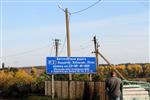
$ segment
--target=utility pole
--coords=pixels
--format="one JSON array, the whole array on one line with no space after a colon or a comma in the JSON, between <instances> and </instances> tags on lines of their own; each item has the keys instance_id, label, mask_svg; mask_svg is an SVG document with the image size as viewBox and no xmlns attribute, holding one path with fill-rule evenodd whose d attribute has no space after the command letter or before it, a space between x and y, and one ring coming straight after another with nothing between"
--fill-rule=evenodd
<instances>
[{"instance_id":1,"label":"utility pole","mask_svg":"<svg viewBox=\"0 0 150 100\"><path fill-rule=\"evenodd\" d=\"M70 43L70 38L69 25L69 20L68 13L68 9L66 7L65 11L66 23L66 28L67 42L67 56L70 57L71 56ZM72 80L72 76L73 75L69 74L69 80Z\"/></svg>"},{"instance_id":2,"label":"utility pole","mask_svg":"<svg viewBox=\"0 0 150 100\"><path fill-rule=\"evenodd\" d=\"M114 67L113 66L103 55L99 52L98 53L104 60L108 65L112 67L117 74L122 78L120 79L126 80L124 76Z\"/></svg>"},{"instance_id":3,"label":"utility pole","mask_svg":"<svg viewBox=\"0 0 150 100\"><path fill-rule=\"evenodd\" d=\"M96 70L97 68L99 64L98 60L99 62L98 54L99 50L98 49L99 45L97 41L96 36L94 36L93 39L94 43L94 47L95 51L92 53L95 53L96 59ZM92 77L90 73L90 80L92 80Z\"/></svg>"},{"instance_id":4,"label":"utility pole","mask_svg":"<svg viewBox=\"0 0 150 100\"><path fill-rule=\"evenodd\" d=\"M99 63L98 60L99 62L98 58L98 54L101 58L102 56L102 58L107 64L113 68L114 68L115 72L123 79L125 79L119 71L115 68L113 66L104 56L100 53L98 49L99 45L97 41L96 37L95 35L93 39L94 41L95 52L94 52L96 57L96 61L97 67Z\"/></svg>"},{"instance_id":5,"label":"utility pole","mask_svg":"<svg viewBox=\"0 0 150 100\"><path fill-rule=\"evenodd\" d=\"M58 55L58 48L60 39L59 41L59 39L55 39L55 48L56 52L55 56L57 57Z\"/></svg>"},{"instance_id":6,"label":"utility pole","mask_svg":"<svg viewBox=\"0 0 150 100\"><path fill-rule=\"evenodd\" d=\"M55 51L56 51L55 55L57 58L58 54L58 48L60 39L59 41L59 39L55 39ZM55 95L54 82L54 75L52 73L52 98L53 100Z\"/></svg>"},{"instance_id":7,"label":"utility pole","mask_svg":"<svg viewBox=\"0 0 150 100\"><path fill-rule=\"evenodd\" d=\"M99 46L97 42L96 36L95 35L93 39L94 41L95 53L94 51L96 58L96 63L97 67L99 63L98 60L99 62L98 56L98 52L99 52L98 48Z\"/></svg>"},{"instance_id":8,"label":"utility pole","mask_svg":"<svg viewBox=\"0 0 150 100\"><path fill-rule=\"evenodd\" d=\"M3 61L2 63L2 69L6 68L5 67L5 63Z\"/></svg>"}]
</instances>

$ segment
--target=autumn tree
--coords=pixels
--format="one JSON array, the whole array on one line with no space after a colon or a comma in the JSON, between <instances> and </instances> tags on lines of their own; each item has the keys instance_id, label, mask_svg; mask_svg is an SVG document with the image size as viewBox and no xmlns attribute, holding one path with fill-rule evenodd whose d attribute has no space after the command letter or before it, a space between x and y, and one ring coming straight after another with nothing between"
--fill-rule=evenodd
<instances>
[{"instance_id":1,"label":"autumn tree","mask_svg":"<svg viewBox=\"0 0 150 100\"><path fill-rule=\"evenodd\" d=\"M127 69L129 76L137 77L142 71L142 66L137 64L131 64L127 66Z\"/></svg>"},{"instance_id":2,"label":"autumn tree","mask_svg":"<svg viewBox=\"0 0 150 100\"><path fill-rule=\"evenodd\" d=\"M37 79L37 69L33 67L31 70L31 74L35 82Z\"/></svg>"},{"instance_id":3,"label":"autumn tree","mask_svg":"<svg viewBox=\"0 0 150 100\"><path fill-rule=\"evenodd\" d=\"M16 82L21 83L29 84L32 83L33 79L31 75L30 75L26 72L24 70L20 70L18 71L17 71L15 75L16 81Z\"/></svg>"},{"instance_id":4,"label":"autumn tree","mask_svg":"<svg viewBox=\"0 0 150 100\"><path fill-rule=\"evenodd\" d=\"M97 68L97 72L99 75L104 77L105 73L105 67L103 66L98 66Z\"/></svg>"},{"instance_id":5,"label":"autumn tree","mask_svg":"<svg viewBox=\"0 0 150 100\"><path fill-rule=\"evenodd\" d=\"M1 71L0 72L0 88L7 88L8 86L8 84L13 84L11 83L10 82L10 81L13 77L13 73L11 72L7 72L3 70Z\"/></svg>"},{"instance_id":6,"label":"autumn tree","mask_svg":"<svg viewBox=\"0 0 150 100\"><path fill-rule=\"evenodd\" d=\"M150 77L150 64L146 64L142 67L143 73L142 72L143 76Z\"/></svg>"}]
</instances>

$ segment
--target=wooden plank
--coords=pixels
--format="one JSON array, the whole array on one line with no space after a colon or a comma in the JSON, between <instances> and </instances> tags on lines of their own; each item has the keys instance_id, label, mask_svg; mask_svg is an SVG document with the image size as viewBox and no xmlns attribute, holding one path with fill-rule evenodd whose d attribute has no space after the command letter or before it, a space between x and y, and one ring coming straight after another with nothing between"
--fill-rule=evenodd
<instances>
[{"instance_id":1,"label":"wooden plank","mask_svg":"<svg viewBox=\"0 0 150 100\"><path fill-rule=\"evenodd\" d=\"M100 90L99 88L100 99L103 100L105 100L105 95L102 93L106 91L103 89L103 82L99 82L100 85L99 86Z\"/></svg>"},{"instance_id":2,"label":"wooden plank","mask_svg":"<svg viewBox=\"0 0 150 100\"><path fill-rule=\"evenodd\" d=\"M106 93L105 86L104 82L101 82L102 92L101 90L102 98L104 100L106 99Z\"/></svg>"},{"instance_id":3,"label":"wooden plank","mask_svg":"<svg viewBox=\"0 0 150 100\"><path fill-rule=\"evenodd\" d=\"M101 82L102 90L103 100L106 100L106 96L107 96L105 88L105 82Z\"/></svg>"},{"instance_id":4,"label":"wooden plank","mask_svg":"<svg viewBox=\"0 0 150 100\"><path fill-rule=\"evenodd\" d=\"M47 84L48 88L48 96L52 96L51 92L52 90L51 89L52 85L51 87L51 81L48 81L48 86Z\"/></svg>"},{"instance_id":5,"label":"wooden plank","mask_svg":"<svg viewBox=\"0 0 150 100\"><path fill-rule=\"evenodd\" d=\"M46 80L45 82L45 94L47 97L48 93L48 85L47 87L48 82Z\"/></svg>"},{"instance_id":6,"label":"wooden plank","mask_svg":"<svg viewBox=\"0 0 150 100\"><path fill-rule=\"evenodd\" d=\"M80 81L76 81L76 99L80 100L78 99L80 99L80 95L82 90L80 92Z\"/></svg>"},{"instance_id":7,"label":"wooden plank","mask_svg":"<svg viewBox=\"0 0 150 100\"><path fill-rule=\"evenodd\" d=\"M106 92L104 92L105 98L105 100L108 100L108 94L107 96ZM105 82L103 82L103 86L105 91L106 91L105 88L105 84L106 86Z\"/></svg>"},{"instance_id":8,"label":"wooden plank","mask_svg":"<svg viewBox=\"0 0 150 100\"><path fill-rule=\"evenodd\" d=\"M94 82L89 82L89 90L90 94L89 95L89 100L93 100L94 96Z\"/></svg>"},{"instance_id":9,"label":"wooden plank","mask_svg":"<svg viewBox=\"0 0 150 100\"><path fill-rule=\"evenodd\" d=\"M68 99L68 81L62 81L62 99Z\"/></svg>"},{"instance_id":10,"label":"wooden plank","mask_svg":"<svg viewBox=\"0 0 150 100\"><path fill-rule=\"evenodd\" d=\"M75 81L70 81L70 96L69 100L75 100L76 97L76 93L75 90L76 92L75 87L76 87L75 84L76 86Z\"/></svg>"},{"instance_id":11,"label":"wooden plank","mask_svg":"<svg viewBox=\"0 0 150 100\"><path fill-rule=\"evenodd\" d=\"M80 82L80 86L81 92L80 90L81 94L80 93L81 100L83 100L84 91L85 87L84 85L84 81L82 81Z\"/></svg>"},{"instance_id":12,"label":"wooden plank","mask_svg":"<svg viewBox=\"0 0 150 100\"><path fill-rule=\"evenodd\" d=\"M95 87L95 93L94 91L95 95L95 99L97 100L101 100L100 97L100 88L101 90L100 85L101 85L100 82L95 82L94 89Z\"/></svg>"},{"instance_id":13,"label":"wooden plank","mask_svg":"<svg viewBox=\"0 0 150 100\"><path fill-rule=\"evenodd\" d=\"M55 84L54 88L55 86L54 90L55 92L55 97L58 98L62 98L62 92L61 94L62 89L61 86L62 88L61 83L63 82L59 81L55 81L54 86Z\"/></svg>"},{"instance_id":14,"label":"wooden plank","mask_svg":"<svg viewBox=\"0 0 150 100\"><path fill-rule=\"evenodd\" d=\"M84 81L76 81L76 100L83 100L84 88Z\"/></svg>"},{"instance_id":15,"label":"wooden plank","mask_svg":"<svg viewBox=\"0 0 150 100\"><path fill-rule=\"evenodd\" d=\"M90 91L89 90L89 82L85 81L84 84L84 89L83 96L83 100L89 100Z\"/></svg>"},{"instance_id":16,"label":"wooden plank","mask_svg":"<svg viewBox=\"0 0 150 100\"><path fill-rule=\"evenodd\" d=\"M105 100L105 91L104 87L105 89L103 82L98 82L99 84L99 92L100 100Z\"/></svg>"}]
</instances>

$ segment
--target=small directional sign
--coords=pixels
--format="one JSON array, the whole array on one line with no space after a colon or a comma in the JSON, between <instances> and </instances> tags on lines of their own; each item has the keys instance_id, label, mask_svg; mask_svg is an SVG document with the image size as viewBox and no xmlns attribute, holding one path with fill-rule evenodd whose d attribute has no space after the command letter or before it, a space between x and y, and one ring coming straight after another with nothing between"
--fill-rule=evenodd
<instances>
[{"instance_id":1,"label":"small directional sign","mask_svg":"<svg viewBox=\"0 0 150 100\"><path fill-rule=\"evenodd\" d=\"M69 73L75 74L79 74L92 73L96 73L96 58L94 57L47 57L46 66L46 70L47 74L71 74Z\"/></svg>"}]
</instances>

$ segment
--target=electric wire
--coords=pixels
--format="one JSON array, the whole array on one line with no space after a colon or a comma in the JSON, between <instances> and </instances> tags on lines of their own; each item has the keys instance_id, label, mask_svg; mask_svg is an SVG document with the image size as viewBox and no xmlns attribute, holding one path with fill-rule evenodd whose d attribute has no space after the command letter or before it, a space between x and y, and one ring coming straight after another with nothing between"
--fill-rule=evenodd
<instances>
[{"instance_id":1,"label":"electric wire","mask_svg":"<svg viewBox=\"0 0 150 100\"><path fill-rule=\"evenodd\" d=\"M58 8L62 10L64 12L65 12L65 8L64 10L61 6L60 8L60 5L58 5Z\"/></svg>"},{"instance_id":2,"label":"electric wire","mask_svg":"<svg viewBox=\"0 0 150 100\"><path fill-rule=\"evenodd\" d=\"M80 13L87 10L92 7L99 3L101 0L98 0L98 1L91 5L81 10L73 12L69 12L68 10L69 23L70 25L70 18L72 14L75 14ZM66 40L66 36L61 50L60 53L61 54L65 46ZM64 12L65 12L65 9L63 8L59 5L58 4L58 8ZM83 49L83 48L82 47L82 49ZM84 47L84 49L85 49L85 48Z\"/></svg>"},{"instance_id":3,"label":"electric wire","mask_svg":"<svg viewBox=\"0 0 150 100\"><path fill-rule=\"evenodd\" d=\"M49 46L47 45L39 48L38 48L26 51L13 54L9 55L3 56L3 58L11 57L15 57L18 56L23 55L34 52L44 49Z\"/></svg>"},{"instance_id":4,"label":"electric wire","mask_svg":"<svg viewBox=\"0 0 150 100\"><path fill-rule=\"evenodd\" d=\"M98 1L91 5L85 8L74 12L69 12L68 10L68 14L71 14L69 15L74 14L80 13L87 10L92 7L98 4L101 0L98 0ZM60 6L59 4L58 6L64 13L65 11L66 10L61 7Z\"/></svg>"},{"instance_id":5,"label":"electric wire","mask_svg":"<svg viewBox=\"0 0 150 100\"><path fill-rule=\"evenodd\" d=\"M101 0L98 0L98 1L91 5L86 8L83 9L78 11L72 12L69 13L71 14L75 14L80 13L87 10L92 7L99 3Z\"/></svg>"},{"instance_id":6,"label":"electric wire","mask_svg":"<svg viewBox=\"0 0 150 100\"><path fill-rule=\"evenodd\" d=\"M50 58L52 56L53 48L54 50L54 45L52 45L50 51Z\"/></svg>"},{"instance_id":7,"label":"electric wire","mask_svg":"<svg viewBox=\"0 0 150 100\"><path fill-rule=\"evenodd\" d=\"M66 42L66 38L67 40L66 35L65 37L62 48L61 49L59 54L61 55L64 49Z\"/></svg>"}]
</instances>

